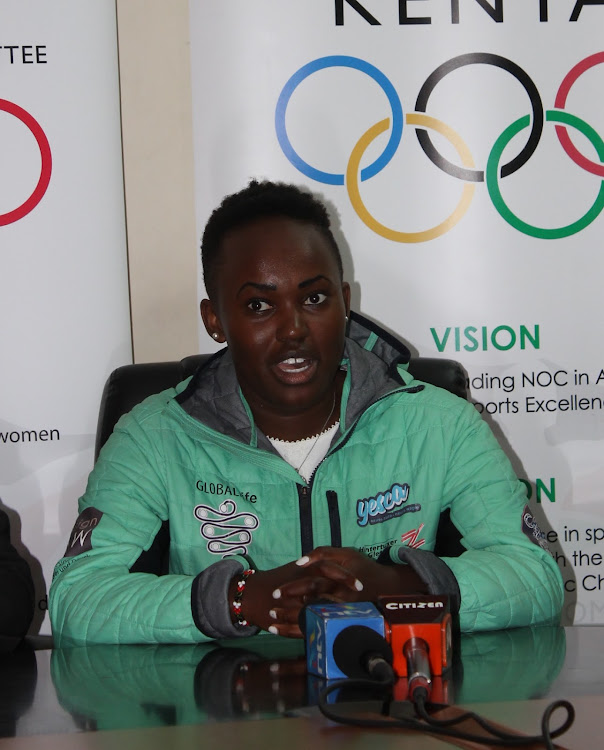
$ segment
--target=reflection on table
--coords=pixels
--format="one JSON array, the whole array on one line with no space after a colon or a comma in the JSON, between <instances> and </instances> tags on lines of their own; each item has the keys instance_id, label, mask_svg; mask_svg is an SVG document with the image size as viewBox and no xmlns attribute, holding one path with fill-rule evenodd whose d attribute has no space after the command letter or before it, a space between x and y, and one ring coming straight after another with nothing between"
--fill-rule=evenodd
<instances>
[{"instance_id":1,"label":"reflection on table","mask_svg":"<svg viewBox=\"0 0 604 750\"><path fill-rule=\"evenodd\" d=\"M26 646L19 646L16 651L0 653L0 736L12 736L16 734L18 720L27 713L33 702L37 681L37 662L36 653Z\"/></svg>"},{"instance_id":2,"label":"reflection on table","mask_svg":"<svg viewBox=\"0 0 604 750\"><path fill-rule=\"evenodd\" d=\"M49 653L23 650L0 661L0 736L23 735L44 732L184 725L227 720L301 715L315 704L323 681L306 673L303 642L264 635L249 639L189 646L148 645L126 646L79 646L54 650L50 655L50 680L47 676ZM444 692L448 703L471 703L533 699L546 696L562 670L566 651L566 640L564 628L543 627L464 635L460 640L452 670L446 678ZM69 728L59 720L52 697L73 721ZM37 672L45 677L33 700ZM395 699L404 699L404 685L395 687ZM339 700L361 700L364 696L341 694ZM45 704L49 715L44 719Z\"/></svg>"}]
</instances>

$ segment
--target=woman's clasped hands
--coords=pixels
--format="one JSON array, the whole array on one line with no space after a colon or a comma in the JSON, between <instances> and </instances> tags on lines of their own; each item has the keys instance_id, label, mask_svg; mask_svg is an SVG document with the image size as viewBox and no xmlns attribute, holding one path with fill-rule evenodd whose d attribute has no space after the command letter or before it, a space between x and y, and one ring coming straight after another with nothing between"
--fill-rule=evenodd
<instances>
[{"instance_id":1,"label":"woman's clasped hands","mask_svg":"<svg viewBox=\"0 0 604 750\"><path fill-rule=\"evenodd\" d=\"M389 593L417 593L422 587L421 581L407 565L383 565L353 548L338 548L325 546L317 548L307 555L294 562L265 571L258 571L248 579L242 605L246 618L251 624L273 633L288 637L303 637L299 622L300 611L308 604L319 600L333 602L376 601L378 596Z\"/></svg>"}]
</instances>

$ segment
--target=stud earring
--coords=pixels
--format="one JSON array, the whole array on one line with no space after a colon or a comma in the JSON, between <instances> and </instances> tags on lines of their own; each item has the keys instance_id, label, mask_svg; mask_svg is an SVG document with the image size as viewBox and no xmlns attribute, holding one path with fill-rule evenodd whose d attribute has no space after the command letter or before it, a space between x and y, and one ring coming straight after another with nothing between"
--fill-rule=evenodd
<instances>
[{"instance_id":1,"label":"stud earring","mask_svg":"<svg viewBox=\"0 0 604 750\"><path fill-rule=\"evenodd\" d=\"M345 318L346 324L349 320L349 317L347 316L345 316Z\"/></svg>"},{"instance_id":2,"label":"stud earring","mask_svg":"<svg viewBox=\"0 0 604 750\"><path fill-rule=\"evenodd\" d=\"M217 332L213 332L215 333L212 333L212 337L216 340L219 338L219 334Z\"/></svg>"}]
</instances>

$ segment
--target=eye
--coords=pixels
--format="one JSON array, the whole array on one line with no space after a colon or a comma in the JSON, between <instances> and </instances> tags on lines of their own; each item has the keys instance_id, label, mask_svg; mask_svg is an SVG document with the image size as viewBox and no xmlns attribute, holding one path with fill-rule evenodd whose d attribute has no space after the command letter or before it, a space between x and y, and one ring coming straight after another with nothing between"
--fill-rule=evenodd
<instances>
[{"instance_id":1,"label":"eye","mask_svg":"<svg viewBox=\"0 0 604 750\"><path fill-rule=\"evenodd\" d=\"M326 300L326 294L319 292L314 292L309 295L305 300L305 304L310 305L318 305Z\"/></svg>"},{"instance_id":2,"label":"eye","mask_svg":"<svg viewBox=\"0 0 604 750\"><path fill-rule=\"evenodd\" d=\"M264 312L270 309L270 304L264 300L258 299L252 299L246 306L253 312Z\"/></svg>"}]
</instances>

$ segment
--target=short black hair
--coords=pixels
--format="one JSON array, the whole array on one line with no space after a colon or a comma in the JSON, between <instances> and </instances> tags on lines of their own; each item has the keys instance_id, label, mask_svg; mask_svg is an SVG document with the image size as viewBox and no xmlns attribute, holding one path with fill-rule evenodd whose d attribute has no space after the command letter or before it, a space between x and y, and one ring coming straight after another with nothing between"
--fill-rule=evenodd
<instances>
[{"instance_id":1,"label":"short black hair","mask_svg":"<svg viewBox=\"0 0 604 750\"><path fill-rule=\"evenodd\" d=\"M259 181L252 179L246 187L238 192L225 197L218 208L213 211L204 229L201 244L201 253L204 283L210 299L215 296L216 271L219 261L221 243L226 233L234 229L242 227L262 218L285 217L315 226L327 241L337 261L340 277L344 276L341 256L338 246L331 230L331 222L325 205L311 193L291 184L281 182Z\"/></svg>"}]
</instances>

